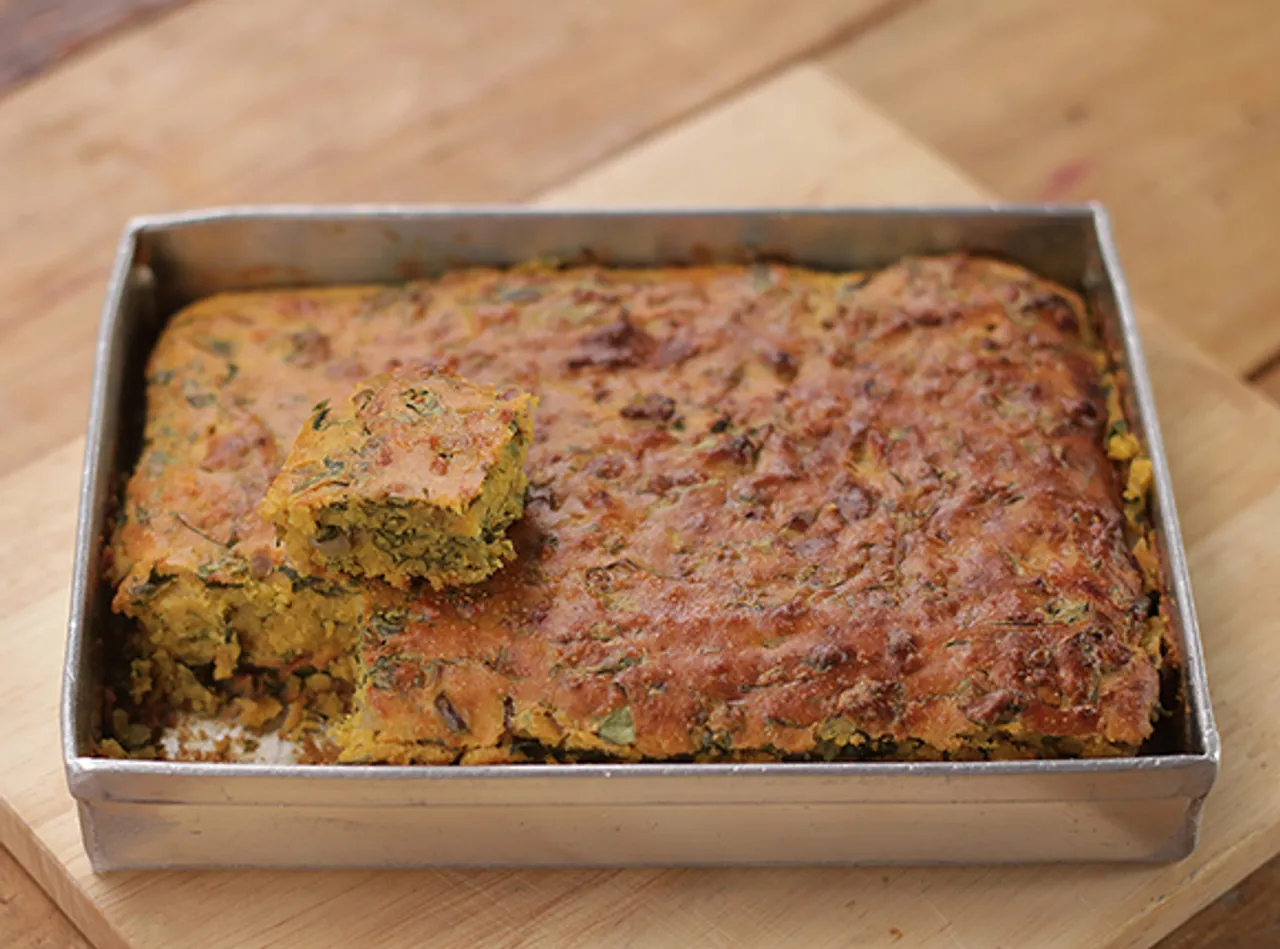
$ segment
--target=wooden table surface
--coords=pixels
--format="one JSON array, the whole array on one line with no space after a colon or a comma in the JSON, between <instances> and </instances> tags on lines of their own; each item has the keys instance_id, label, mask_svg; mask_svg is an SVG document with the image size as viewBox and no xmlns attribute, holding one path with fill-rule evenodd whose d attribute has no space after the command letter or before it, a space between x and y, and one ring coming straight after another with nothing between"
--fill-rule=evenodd
<instances>
[{"instance_id":1,"label":"wooden table surface","mask_svg":"<svg viewBox=\"0 0 1280 949\"><path fill-rule=\"evenodd\" d=\"M355 5L313 0L0 0L0 309L0 475L72 438L83 427L94 324L114 239L128 214L236 200L524 200L801 62L814 62L994 193L1012 199L1102 199L1111 210L1133 293L1236 375L1280 399L1280 227L1280 4L1265 0L1210 5L1192 0L968 0L817 0L787 5L761 0L658 0L609 5L590 0L437 0L411 8L384 0ZM1272 862L1167 938L1160 949L1280 944L1280 864ZM88 945L11 857L0 850L0 945L19 947ZM268 166L208 132L226 126L227 90L245 81L237 57L273 57L273 69L254 71L260 112L237 116L245 124L268 124L281 145ZM384 59L352 58L350 80L322 90L298 85L299 65L318 55L340 60L352 50L387 44ZM396 187L406 149L383 153L380 142L416 138L413 194ZM338 129L324 153L301 155L289 145L329 123ZM316 166L345 169L341 191ZM190 107L160 109L178 95Z\"/></svg>"}]
</instances>

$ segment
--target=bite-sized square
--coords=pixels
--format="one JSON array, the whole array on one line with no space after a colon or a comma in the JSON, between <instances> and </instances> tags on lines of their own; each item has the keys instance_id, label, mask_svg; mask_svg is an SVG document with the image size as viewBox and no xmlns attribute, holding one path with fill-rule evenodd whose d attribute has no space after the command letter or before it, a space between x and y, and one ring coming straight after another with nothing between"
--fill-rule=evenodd
<instances>
[{"instance_id":1,"label":"bite-sized square","mask_svg":"<svg viewBox=\"0 0 1280 949\"><path fill-rule=\"evenodd\" d=\"M419 367L402 367L361 382L346 400L316 404L264 500L261 514L273 523L291 561L316 573L377 577L403 589L418 577L437 588L480 582L515 556L505 528L521 516L527 479L523 467L532 435L533 395L514 389L475 384L448 372Z\"/></svg>"}]
</instances>

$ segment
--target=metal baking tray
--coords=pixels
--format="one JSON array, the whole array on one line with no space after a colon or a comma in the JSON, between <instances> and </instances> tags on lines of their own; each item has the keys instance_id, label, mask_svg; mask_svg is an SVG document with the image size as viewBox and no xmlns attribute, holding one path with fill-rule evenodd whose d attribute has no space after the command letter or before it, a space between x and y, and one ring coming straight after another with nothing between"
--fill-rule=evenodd
<instances>
[{"instance_id":1,"label":"metal baking tray","mask_svg":"<svg viewBox=\"0 0 1280 949\"><path fill-rule=\"evenodd\" d=\"M66 775L79 809L85 847L95 869L223 867L396 867L445 865L910 864L1076 861L1172 861L1186 856L1195 845L1201 808L1220 761L1186 562L1141 343L1102 208L1095 206L1013 206L732 210L577 211L346 206L238 208L134 219L121 240L102 315L85 458L61 715ZM1160 753L1121 759L958 763L597 764L412 767L124 761L91 756L101 646L115 630L99 568L112 495L137 456L145 359L166 317L185 302L220 290L401 280L464 264L500 264L589 253L602 262L639 265L777 256L819 268L864 268L887 264L904 255L960 250L1000 254L1084 292L1129 372L1131 406L1154 464L1154 506L1184 666L1176 710Z\"/></svg>"}]
</instances>

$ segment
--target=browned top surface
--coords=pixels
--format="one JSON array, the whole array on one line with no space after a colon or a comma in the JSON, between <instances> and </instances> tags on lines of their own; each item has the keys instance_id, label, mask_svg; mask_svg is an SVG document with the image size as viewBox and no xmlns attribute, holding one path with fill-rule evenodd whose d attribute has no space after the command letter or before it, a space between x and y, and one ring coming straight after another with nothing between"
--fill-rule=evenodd
<instances>
[{"instance_id":1,"label":"browned top surface","mask_svg":"<svg viewBox=\"0 0 1280 949\"><path fill-rule=\"evenodd\" d=\"M1017 268L958 256L905 262L869 278L763 266L644 272L464 273L447 278L414 329L433 351L469 377L520 384L541 398L525 520L513 530L519 560L486 585L390 606L366 640L372 724L390 737L468 749L530 734L596 750L660 757L726 751L802 752L855 730L950 751L993 737L1076 736L1094 751L1137 744L1148 734L1158 679L1140 645L1150 604L1127 544L1113 467L1101 449L1105 402L1096 355L1082 340L1077 302ZM636 736L629 749L596 735Z\"/></svg>"},{"instance_id":2,"label":"browned top surface","mask_svg":"<svg viewBox=\"0 0 1280 949\"><path fill-rule=\"evenodd\" d=\"M364 381L347 398L321 401L305 423L267 497L266 516L292 502L316 506L357 498L376 502L390 499L422 501L460 514L480 495L487 476L517 432L517 419L528 420L530 397L508 386L501 391L420 365L401 367Z\"/></svg>"}]
</instances>

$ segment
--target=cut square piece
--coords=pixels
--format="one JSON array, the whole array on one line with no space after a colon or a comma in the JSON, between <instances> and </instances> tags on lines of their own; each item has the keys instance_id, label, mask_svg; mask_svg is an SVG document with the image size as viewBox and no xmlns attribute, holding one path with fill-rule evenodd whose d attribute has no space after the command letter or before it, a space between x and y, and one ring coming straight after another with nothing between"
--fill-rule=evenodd
<instances>
[{"instance_id":1,"label":"cut square piece","mask_svg":"<svg viewBox=\"0 0 1280 949\"><path fill-rule=\"evenodd\" d=\"M419 367L403 367L365 380L342 402L323 401L316 405L264 500L261 514L273 523L290 559L302 570L380 578L401 589L420 577L437 589L482 581L515 555L504 530L521 516L527 480L523 468L531 437L535 397L515 389L474 384L451 373Z\"/></svg>"}]
</instances>

